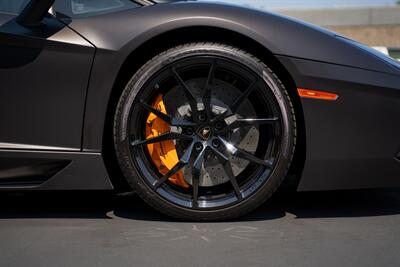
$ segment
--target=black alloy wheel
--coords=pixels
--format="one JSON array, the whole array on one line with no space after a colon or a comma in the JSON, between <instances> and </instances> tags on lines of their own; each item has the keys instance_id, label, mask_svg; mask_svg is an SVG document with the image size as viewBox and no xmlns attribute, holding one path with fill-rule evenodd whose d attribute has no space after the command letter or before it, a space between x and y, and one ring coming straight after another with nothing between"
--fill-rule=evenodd
<instances>
[{"instance_id":1,"label":"black alloy wheel","mask_svg":"<svg viewBox=\"0 0 400 267\"><path fill-rule=\"evenodd\" d=\"M279 186L285 177L294 153L296 132L295 116L291 102L284 86L271 70L258 59L239 49L220 44L210 43L194 43L173 48L152 59L138 71L127 85L122 95L115 115L114 136L117 155L123 173L134 190L149 204L167 215L186 220L219 220L235 218L252 210L264 202ZM172 166L162 173L149 154L148 145L172 141L179 160ZM167 126L168 130L149 138L146 133L146 120L152 113ZM180 186L170 181L171 177L181 172L186 186ZM154 105L154 100L160 96L167 112L163 112Z\"/></svg>"}]
</instances>

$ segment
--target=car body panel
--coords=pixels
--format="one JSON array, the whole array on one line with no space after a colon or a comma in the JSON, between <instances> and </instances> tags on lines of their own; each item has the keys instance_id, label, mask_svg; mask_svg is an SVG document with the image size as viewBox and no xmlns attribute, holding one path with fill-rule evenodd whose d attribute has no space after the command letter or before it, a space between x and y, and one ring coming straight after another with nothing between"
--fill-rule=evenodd
<instances>
[{"instance_id":1,"label":"car body panel","mask_svg":"<svg viewBox=\"0 0 400 267\"><path fill-rule=\"evenodd\" d=\"M400 150L400 126L399 122L400 108L400 76L355 68L284 57L277 57L293 76L299 88L322 88L339 96L336 101L327 101L304 98L302 100L302 107L304 112L306 135L306 160L302 177L299 186L299 191L368 188L400 186L400 163L394 158Z\"/></svg>"},{"instance_id":2,"label":"car body panel","mask_svg":"<svg viewBox=\"0 0 400 267\"><path fill-rule=\"evenodd\" d=\"M115 80L125 60L130 54L147 41L163 33L178 29L197 26L212 27L230 30L246 36L256 41L275 54L307 59L341 65L346 65L388 73L399 73L395 68L361 49L348 44L337 38L333 33L279 16L254 10L225 5L204 3L177 3L171 4L158 5L124 11L102 16L73 20L69 25L81 34L97 47L97 52L89 92L85 121L88 131L84 131L84 139L83 148L88 151L100 151L102 147L102 137L95 134L104 130L105 107L108 103L109 96Z\"/></svg>"},{"instance_id":3,"label":"car body panel","mask_svg":"<svg viewBox=\"0 0 400 267\"><path fill-rule=\"evenodd\" d=\"M1 56L0 71L1 88L0 93L0 122L5 125L0 132L0 143L6 143L39 146L50 146L59 147L65 150L81 150L81 142L84 108L89 75L95 51L94 47L78 34L65 25L54 18L46 18L43 25L40 29L30 29L19 25L16 21L16 16L0 14L0 52Z\"/></svg>"},{"instance_id":4,"label":"car body panel","mask_svg":"<svg viewBox=\"0 0 400 267\"><path fill-rule=\"evenodd\" d=\"M400 126L396 121L400 113L400 69L386 60L331 32L288 18L255 10L221 4L189 2L154 5L103 15L77 19L69 18L59 18L63 25L58 32L45 38L46 46L27 73L22 73L38 87L41 74L49 77L50 84L44 88L43 95L33 95L29 110L33 110L30 121L41 130L31 130L33 135L26 135L19 126L12 129L5 135L0 134L0 141L20 145L15 147L31 157L44 155L47 160L44 167L49 168L59 162L59 155L41 147L63 148L77 151L60 153L71 161L76 157L78 163L66 166L65 170L72 168L71 172L60 170L52 180L34 188L61 189L65 183L65 189L90 189L91 182L94 188L111 189L102 157L107 110L116 80L127 58L140 47L159 35L180 29L195 27L210 27L227 30L252 39L274 55L294 80L296 87L332 92L339 95L338 101L324 101L312 99L302 99L301 104L304 112L305 140L305 163L298 187L299 191L400 186L400 163L393 158L400 150ZM14 111L11 117L0 114L1 121L14 120L11 124L25 122L26 118ZM5 159L8 154L17 157L23 153L3 149L0 153ZM37 145L36 152L25 151L23 144ZM87 170L81 157L92 161ZM4 103L8 111L13 109L11 103ZM43 108L53 100L52 109ZM4 69L0 69L0 78L6 80L5 74L1 74ZM62 63L56 64L53 60L60 57ZM66 124L54 119L64 117ZM17 95L11 94L14 98L12 103L17 103ZM33 163L25 165L30 170ZM54 69L48 68L51 62ZM71 51L66 57L65 51ZM16 88L23 88L20 83Z\"/></svg>"}]
</instances>

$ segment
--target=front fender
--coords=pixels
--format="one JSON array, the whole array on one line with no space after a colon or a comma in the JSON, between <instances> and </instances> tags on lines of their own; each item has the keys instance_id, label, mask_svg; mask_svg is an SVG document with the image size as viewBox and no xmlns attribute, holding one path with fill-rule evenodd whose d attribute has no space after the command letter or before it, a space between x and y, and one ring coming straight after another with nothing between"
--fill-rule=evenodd
<instances>
[{"instance_id":1,"label":"front fender","mask_svg":"<svg viewBox=\"0 0 400 267\"><path fill-rule=\"evenodd\" d=\"M140 46L155 37L168 31L195 26L214 27L229 30L248 37L254 40L276 55L300 58L321 62L326 62L389 73L398 73L395 68L365 51L338 38L331 32L274 14L233 6L208 3L185 2L181 3L149 6L106 15L74 20L70 21L69 26L78 32L93 44L97 49L88 91L85 119L85 128L83 142L83 149L87 151L100 151L102 147L102 136L106 113L106 109L113 86L120 69L128 56Z\"/></svg>"}]
</instances>

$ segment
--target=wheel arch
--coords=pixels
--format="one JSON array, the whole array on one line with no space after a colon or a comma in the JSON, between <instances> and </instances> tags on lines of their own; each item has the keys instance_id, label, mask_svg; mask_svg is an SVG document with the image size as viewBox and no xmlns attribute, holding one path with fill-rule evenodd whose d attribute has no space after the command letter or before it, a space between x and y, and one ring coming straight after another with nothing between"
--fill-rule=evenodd
<instances>
[{"instance_id":1,"label":"wheel arch","mask_svg":"<svg viewBox=\"0 0 400 267\"><path fill-rule=\"evenodd\" d=\"M108 172L115 188L119 191L123 191L129 188L128 184L124 179L116 158L113 143L111 142L113 134L113 123L114 113L120 96L126 84L134 73L149 60L163 51L181 44L193 42L212 42L223 43L240 48L246 51L260 59L264 62L276 73L287 89L289 93L295 109L297 124L297 144L292 165L289 171L288 178L285 182L292 185L297 186L304 166L306 151L305 152L306 145L304 115L301 103L294 80L289 72L279 61L268 48L250 37L234 31L222 28L210 26L191 26L171 30L155 36L144 42L131 52L124 61L115 80L108 103L104 128L103 139L103 155Z\"/></svg>"}]
</instances>

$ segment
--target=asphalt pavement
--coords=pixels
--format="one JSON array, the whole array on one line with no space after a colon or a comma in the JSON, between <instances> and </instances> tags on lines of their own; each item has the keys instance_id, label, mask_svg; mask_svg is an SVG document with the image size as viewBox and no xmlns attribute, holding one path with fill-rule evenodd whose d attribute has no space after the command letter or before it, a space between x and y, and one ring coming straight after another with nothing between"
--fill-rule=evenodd
<instances>
[{"instance_id":1,"label":"asphalt pavement","mask_svg":"<svg viewBox=\"0 0 400 267\"><path fill-rule=\"evenodd\" d=\"M101 192L83 192L10 194L1 193L0 198L0 266L175 266L228 266L232 267L265 266L353 266L373 267L382 266L400 266L400 189L383 189L381 190L366 190L310 193L278 192L270 201L248 216L230 222L210 223L177 222L158 213L132 194L117 195Z\"/></svg>"}]
</instances>

